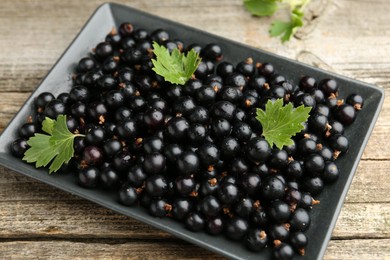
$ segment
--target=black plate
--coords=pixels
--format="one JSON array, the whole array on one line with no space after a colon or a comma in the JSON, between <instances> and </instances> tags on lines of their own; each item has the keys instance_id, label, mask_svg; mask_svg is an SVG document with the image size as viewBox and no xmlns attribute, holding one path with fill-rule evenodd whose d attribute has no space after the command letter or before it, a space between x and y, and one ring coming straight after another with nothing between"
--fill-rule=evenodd
<instances>
[{"instance_id":1,"label":"black plate","mask_svg":"<svg viewBox=\"0 0 390 260\"><path fill-rule=\"evenodd\" d=\"M26 164L10 155L9 143L16 138L17 130L30 114L34 98L42 92L48 91L57 94L69 90L71 86L71 75L77 61L88 54L95 45L103 40L105 36L112 28L126 21L132 22L137 28L144 28L150 30L161 28L167 29L174 38L180 38L186 43L196 42L204 45L211 42L219 43L223 48L225 60L235 63L252 56L255 61L265 61L273 63L277 70L290 79L296 82L304 75L310 75L318 79L331 77L337 80L340 86L340 98L352 93L358 93L365 98L364 110L359 114L353 127L347 129L346 136L353 140L349 152L340 158L337 162L342 173L336 184L328 187L318 198L321 202L311 213L312 217L312 224L307 234L310 241L306 251L306 255L299 259L322 259L357 166L377 118L383 102L384 94L382 89L371 85L328 72L257 49L253 48L216 36L124 6L116 4L105 4L98 8L75 39L45 78L37 89L26 102L2 134L0 140L0 164L20 173L84 198L108 208L146 223L200 246L233 259L270 259L270 250L259 253L254 253L246 250L242 244L229 241L222 237L213 237L201 232L196 234L187 230L181 224L168 219L160 219L152 217L140 207L128 208L117 203L115 195L98 190L88 190L79 187L71 175L67 174L57 174L49 175L47 169L36 169L31 165Z\"/></svg>"}]
</instances>

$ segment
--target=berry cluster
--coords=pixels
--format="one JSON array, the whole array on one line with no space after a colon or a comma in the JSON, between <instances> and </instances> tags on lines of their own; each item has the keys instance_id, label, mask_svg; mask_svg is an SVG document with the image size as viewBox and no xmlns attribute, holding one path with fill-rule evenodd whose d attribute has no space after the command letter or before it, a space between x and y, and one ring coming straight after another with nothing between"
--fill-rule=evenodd
<instances>
[{"instance_id":1,"label":"berry cluster","mask_svg":"<svg viewBox=\"0 0 390 260\"><path fill-rule=\"evenodd\" d=\"M334 182L340 173L335 160L348 150L349 142L344 133L344 128L353 123L357 112L363 105L363 98L357 94L349 95L344 101L338 98L338 84L332 79L318 80L307 75L295 84L276 72L272 64L256 62L249 58L236 64L224 61L221 47L214 43L205 45L191 44L186 47L182 41L171 39L169 32L163 29L158 29L150 33L143 29L134 29L131 23L123 23L96 46L90 56L82 58L75 69L74 84L69 93L63 93L57 96L47 92L41 93L34 101L34 114L20 127L19 138L11 144L11 152L20 158L28 148L27 140L42 129L42 122L46 116L54 119L61 114L67 114L67 128L72 132L85 134L74 141L75 157L61 168L63 172L76 172L75 176L82 187L107 189L118 193L120 203L127 206L142 205L151 215L162 218L167 217L183 222L186 228L193 231L204 231L212 235L224 234L228 239L243 241L249 250L259 251L266 247L272 248L276 259L290 259L296 254L303 255L308 239L305 233L311 224L310 211L313 205L319 202L313 198L323 190L325 184ZM266 101L276 99L312 107L311 113L303 131L293 138L294 143L281 149L272 148L262 136L262 126L256 118L256 108L264 108ZM191 79L183 86L170 84L152 70L154 54L151 46L154 41L165 46L170 51L177 48L183 52L193 49L201 55L202 61Z\"/></svg>"}]
</instances>

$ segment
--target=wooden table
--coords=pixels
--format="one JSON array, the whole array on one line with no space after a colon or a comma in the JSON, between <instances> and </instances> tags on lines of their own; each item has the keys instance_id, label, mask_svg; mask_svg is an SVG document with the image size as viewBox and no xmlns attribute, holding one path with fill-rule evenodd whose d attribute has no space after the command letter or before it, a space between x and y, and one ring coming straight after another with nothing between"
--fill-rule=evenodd
<instances>
[{"instance_id":1,"label":"wooden table","mask_svg":"<svg viewBox=\"0 0 390 260\"><path fill-rule=\"evenodd\" d=\"M241 0L204 0L192 1L170 0L165 1L155 0L131 0L118 2L195 27L278 54L380 86L387 91L390 87L390 2L386 0L313 0L306 15L307 22L294 39L283 45L276 39L269 38L267 32L271 19L260 19L252 17L244 9ZM139 222L33 180L4 168L0 166L0 259L25 259L29 258L82 259L217 259L217 255L187 243ZM62 53L92 13L103 1L15 0L2 0L0 11L0 132L4 128ZM390 259L390 147L388 143L390 136L390 99L386 97L381 114L360 163L324 259Z\"/></svg>"}]
</instances>

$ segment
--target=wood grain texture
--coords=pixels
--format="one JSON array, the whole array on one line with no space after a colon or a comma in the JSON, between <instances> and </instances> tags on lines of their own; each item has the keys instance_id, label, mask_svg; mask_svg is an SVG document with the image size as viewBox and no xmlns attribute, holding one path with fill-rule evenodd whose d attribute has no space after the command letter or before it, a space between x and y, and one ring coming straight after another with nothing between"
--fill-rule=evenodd
<instances>
[{"instance_id":1,"label":"wood grain texture","mask_svg":"<svg viewBox=\"0 0 390 260\"><path fill-rule=\"evenodd\" d=\"M110 259L114 260L119 259L189 259L194 260L201 259L205 260L210 259L226 259L224 258L194 246L175 239L171 240L155 241L140 241L136 243L129 242L113 243L109 241L97 241L93 240L84 242L70 241L13 241L0 243L0 258L5 259L21 260L30 259L43 259ZM329 250L324 256L324 260L354 260L359 259L382 260L390 259L390 240L386 239L357 239L353 240L332 240L329 244ZM334 251L339 252L337 256L330 253Z\"/></svg>"},{"instance_id":2,"label":"wood grain texture","mask_svg":"<svg viewBox=\"0 0 390 260\"><path fill-rule=\"evenodd\" d=\"M121 3L231 39L321 68L380 86L388 92L390 88L390 2L386 0L312 0L305 17L306 24L289 43L281 45L278 39L268 37L268 29L272 19L251 17L244 9L241 0L205 0L191 1L173 0L159 1L121 0L116 2ZM0 167L0 259L208 259L223 259L214 254L182 241L130 218L120 215L84 200ZM70 43L88 18L104 0L72 0L68 1L50 0L3 0L0 9L0 131L1 132ZM383 108L358 168L325 255L325 259L390 259L390 199L388 195L390 188L390 146L385 144L390 137L390 99L386 96ZM286 15L282 13L276 17L283 19Z\"/></svg>"}]
</instances>

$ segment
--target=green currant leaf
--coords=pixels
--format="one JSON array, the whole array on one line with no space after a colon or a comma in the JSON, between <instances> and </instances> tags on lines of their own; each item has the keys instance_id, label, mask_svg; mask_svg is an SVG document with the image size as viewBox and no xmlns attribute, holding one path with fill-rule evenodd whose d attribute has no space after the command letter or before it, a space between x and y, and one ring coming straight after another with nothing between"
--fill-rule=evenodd
<instances>
[{"instance_id":1,"label":"green currant leaf","mask_svg":"<svg viewBox=\"0 0 390 260\"><path fill-rule=\"evenodd\" d=\"M42 123L42 130L47 133L50 134L52 134L53 130L55 126L56 121L48 117L45 117L45 119Z\"/></svg>"},{"instance_id":2,"label":"green currant leaf","mask_svg":"<svg viewBox=\"0 0 390 260\"><path fill-rule=\"evenodd\" d=\"M265 111L258 108L256 112L257 115L256 118L261 124L263 128L263 132L262 134L271 147L275 144L277 148L282 149L283 146L290 145L294 142L290 138L304 129L303 123L307 121L309 117L309 112L311 111L311 107L305 107L302 105L296 108L293 107L292 103L288 103L287 105L283 106L283 99L279 99L273 102L270 100L266 103Z\"/></svg>"},{"instance_id":3,"label":"green currant leaf","mask_svg":"<svg viewBox=\"0 0 390 260\"><path fill-rule=\"evenodd\" d=\"M176 48L170 53L164 46L160 46L158 43L154 42L153 45L153 51L157 59L152 59L153 69L158 75L162 76L165 80L175 84L183 85L190 79L192 75L196 70L201 60L198 53L196 53L193 49L188 52L186 57L182 52Z\"/></svg>"},{"instance_id":4,"label":"green currant leaf","mask_svg":"<svg viewBox=\"0 0 390 260\"><path fill-rule=\"evenodd\" d=\"M283 43L289 40L294 33L295 33L297 29L303 25L303 13L298 10L294 10L291 15L291 20L288 22L278 21L278 20L273 22L270 29L270 35L274 37L278 36L282 36L281 39Z\"/></svg>"},{"instance_id":5,"label":"green currant leaf","mask_svg":"<svg viewBox=\"0 0 390 260\"><path fill-rule=\"evenodd\" d=\"M294 9L291 14L290 20L289 22L285 22L277 20L273 22L269 31L270 35L274 37L281 36L281 39L282 43L288 41L298 28L303 26L303 14L300 10L296 9Z\"/></svg>"},{"instance_id":6,"label":"green currant leaf","mask_svg":"<svg viewBox=\"0 0 390 260\"><path fill-rule=\"evenodd\" d=\"M68 130L66 123L66 115L59 115L56 120L54 120L46 117L42 124L43 126L43 130L49 134L49 135L37 133L27 141L30 147L24 154L23 160L29 163L35 163L36 168L45 167L51 162L49 169L49 173L55 172L61 167L63 163L67 163L73 157L74 153L73 143L75 137L84 135L78 134L74 134Z\"/></svg>"},{"instance_id":7,"label":"green currant leaf","mask_svg":"<svg viewBox=\"0 0 390 260\"><path fill-rule=\"evenodd\" d=\"M247 10L254 15L259 16L270 16L274 14L278 9L278 3L277 5L278 0L244 0L244 5Z\"/></svg>"}]
</instances>

